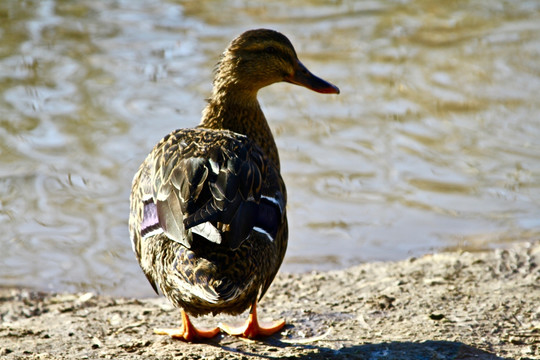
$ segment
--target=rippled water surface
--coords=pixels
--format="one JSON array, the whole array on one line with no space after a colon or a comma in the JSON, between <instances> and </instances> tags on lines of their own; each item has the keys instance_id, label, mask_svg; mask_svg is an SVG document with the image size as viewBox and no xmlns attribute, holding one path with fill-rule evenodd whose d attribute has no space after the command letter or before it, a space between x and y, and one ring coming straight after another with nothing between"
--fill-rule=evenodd
<instances>
[{"instance_id":1,"label":"rippled water surface","mask_svg":"<svg viewBox=\"0 0 540 360\"><path fill-rule=\"evenodd\" d=\"M161 137L175 128L196 126L210 90L213 66L230 40L247 28L274 27L290 37L301 59L313 72L341 87L340 96L325 96L288 84L278 84L261 91L259 97L276 137L289 194L290 243L283 271L326 270L374 260L400 259L446 248L482 249L540 236L540 1L298 1L293 4L286 1L5 1L0 3L0 284L16 284L56 290L91 290L124 295L148 295L152 293L132 253L127 231L128 203L131 178L146 154Z\"/></svg>"}]
</instances>

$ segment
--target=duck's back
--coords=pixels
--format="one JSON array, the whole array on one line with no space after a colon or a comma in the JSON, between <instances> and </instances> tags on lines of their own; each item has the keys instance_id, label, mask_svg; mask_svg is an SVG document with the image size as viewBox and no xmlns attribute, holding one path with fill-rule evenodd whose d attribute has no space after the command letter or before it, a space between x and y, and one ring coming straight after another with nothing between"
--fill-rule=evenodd
<instances>
[{"instance_id":1,"label":"duck's back","mask_svg":"<svg viewBox=\"0 0 540 360\"><path fill-rule=\"evenodd\" d=\"M249 307L258 296L262 296L272 281L282 261L287 246L286 191L278 169L259 147L245 136L229 131L197 128L174 131L159 142L143 163L134 178L131 202L130 231L133 248L144 272L155 289L159 288L175 304L194 314L226 312L239 313Z\"/></svg>"}]
</instances>

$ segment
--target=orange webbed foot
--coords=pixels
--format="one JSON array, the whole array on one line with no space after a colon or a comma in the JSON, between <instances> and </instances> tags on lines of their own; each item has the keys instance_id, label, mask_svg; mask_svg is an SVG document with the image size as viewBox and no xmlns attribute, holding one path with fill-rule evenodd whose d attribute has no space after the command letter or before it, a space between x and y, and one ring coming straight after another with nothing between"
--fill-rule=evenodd
<instances>
[{"instance_id":1,"label":"orange webbed foot","mask_svg":"<svg viewBox=\"0 0 540 360\"><path fill-rule=\"evenodd\" d=\"M220 328L225 332L230 335L239 336L248 338L252 339L258 337L265 336L269 336L277 332L282 329L285 324L284 320L275 321L269 326L264 327L260 325L257 317L256 304L255 302L251 309L248 319L244 325L236 328L232 328L224 324L220 324Z\"/></svg>"},{"instance_id":2,"label":"orange webbed foot","mask_svg":"<svg viewBox=\"0 0 540 360\"><path fill-rule=\"evenodd\" d=\"M217 335L220 331L218 327L208 330L197 329L191 322L187 314L182 309L182 328L164 329L154 329L154 334L164 335L168 335L175 339L186 340L184 341L193 342L204 339L211 338Z\"/></svg>"}]
</instances>

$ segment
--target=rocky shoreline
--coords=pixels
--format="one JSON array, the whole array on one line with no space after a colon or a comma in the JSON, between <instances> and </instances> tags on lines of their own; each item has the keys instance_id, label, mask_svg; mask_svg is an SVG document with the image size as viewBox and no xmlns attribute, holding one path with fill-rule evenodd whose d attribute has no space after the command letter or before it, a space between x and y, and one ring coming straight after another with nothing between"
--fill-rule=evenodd
<instances>
[{"instance_id":1,"label":"rocky shoreline","mask_svg":"<svg viewBox=\"0 0 540 360\"><path fill-rule=\"evenodd\" d=\"M13 288L0 288L0 358L11 359L253 359L493 359L540 359L540 242L526 242L503 249L481 252L445 252L402 261L369 263L344 270L320 273L298 274L280 274L259 306L261 318L285 318L288 324L280 334L258 341L243 340L223 335L205 343L191 344L152 334L152 328L177 326L179 322L179 311L171 307L164 298L140 299L116 298L89 293L73 294L49 293ZM240 323L246 318L221 316L195 319L195 324L213 326L219 322Z\"/></svg>"}]
</instances>

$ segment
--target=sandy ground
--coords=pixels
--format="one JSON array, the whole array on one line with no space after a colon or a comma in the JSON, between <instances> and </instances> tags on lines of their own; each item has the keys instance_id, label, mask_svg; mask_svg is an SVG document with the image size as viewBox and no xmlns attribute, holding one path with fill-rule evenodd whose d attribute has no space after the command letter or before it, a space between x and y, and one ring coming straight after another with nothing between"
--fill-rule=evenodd
<instances>
[{"instance_id":1,"label":"sandy ground","mask_svg":"<svg viewBox=\"0 0 540 360\"><path fill-rule=\"evenodd\" d=\"M123 359L283 359L540 359L540 242L519 244L509 249L477 253L459 252L443 253L397 262L363 264L343 271L303 274L280 274L258 308L262 317L285 318L288 324L281 333L259 341L249 341L223 335L204 343L192 344L153 334L152 328L177 326L180 312L171 307L164 298L146 299L115 298L88 293L74 294L44 293L21 289L0 288L0 359L93 359L100 358ZM229 318L220 316L195 319L195 324L210 326L222 321L239 325L246 317Z\"/></svg>"}]
</instances>

